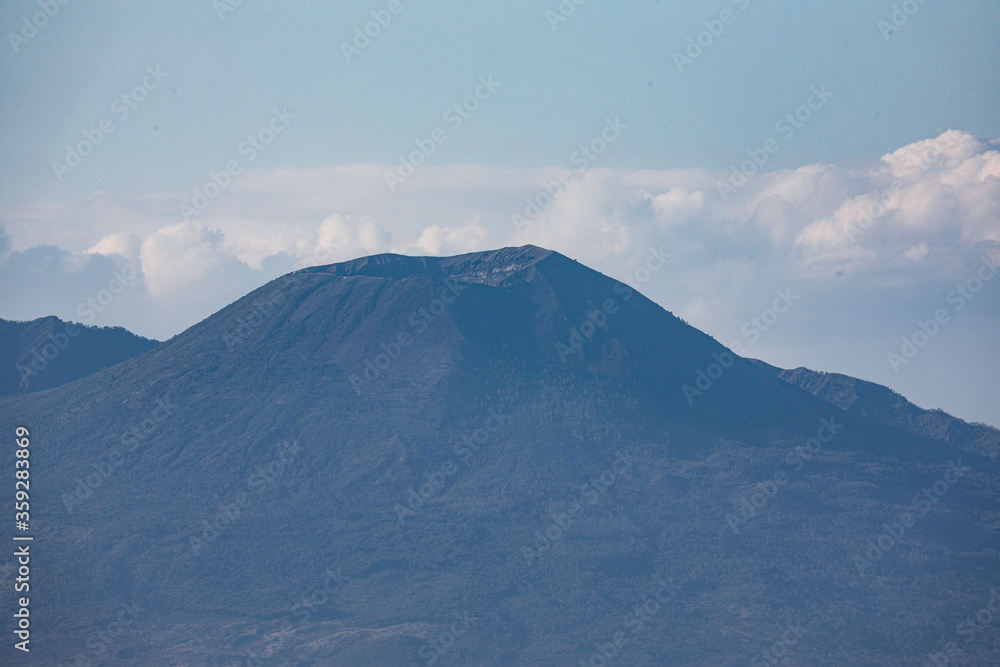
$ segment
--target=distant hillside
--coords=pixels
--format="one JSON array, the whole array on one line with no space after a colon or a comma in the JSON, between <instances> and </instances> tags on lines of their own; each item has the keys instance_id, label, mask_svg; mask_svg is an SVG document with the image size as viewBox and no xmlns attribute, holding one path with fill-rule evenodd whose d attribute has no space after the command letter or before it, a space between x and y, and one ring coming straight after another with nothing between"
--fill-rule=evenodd
<instances>
[{"instance_id":1,"label":"distant hillside","mask_svg":"<svg viewBox=\"0 0 1000 667\"><path fill-rule=\"evenodd\" d=\"M778 377L850 413L865 417L908 433L952 443L964 450L987 456L995 460L1000 459L1000 430L984 424L966 422L938 409L930 410L922 409L887 387L841 374L813 371L802 367L788 370L780 369L760 361L754 360L757 365L771 371Z\"/></svg>"},{"instance_id":2,"label":"distant hillside","mask_svg":"<svg viewBox=\"0 0 1000 667\"><path fill-rule=\"evenodd\" d=\"M59 386L89 375L141 354L157 346L160 342L135 335L120 327L95 327L63 321L52 316L24 322L0 319L0 396L38 391Z\"/></svg>"}]
</instances>

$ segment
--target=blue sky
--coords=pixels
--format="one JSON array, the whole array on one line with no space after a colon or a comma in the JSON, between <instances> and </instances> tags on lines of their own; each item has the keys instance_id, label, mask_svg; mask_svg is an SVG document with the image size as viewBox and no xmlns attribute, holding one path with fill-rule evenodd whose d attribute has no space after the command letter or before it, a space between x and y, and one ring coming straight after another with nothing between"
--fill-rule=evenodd
<instances>
[{"instance_id":1,"label":"blue sky","mask_svg":"<svg viewBox=\"0 0 1000 667\"><path fill-rule=\"evenodd\" d=\"M307 167L391 161L416 137L435 127L444 108L464 96L480 74L495 74L505 89L432 163L526 167L559 164L604 114L622 114L636 128L604 166L639 168L726 168L747 145L764 136L813 84L826 84L839 94L822 127L802 137L774 162L778 167L873 158L952 127L988 137L998 136L997 35L1000 19L994 2L928 2L887 42L876 23L891 16L891 2L800 3L800 7L755 1L605 3L588 0L553 31L544 13L558 8L559 2L408 2L374 41L348 64L339 46L387 2L301 3L290 5L246 0L221 20L209 0L167 3L133 2L84 3L72 0L16 54L8 44L1 63L5 97L1 156L6 166L4 201L84 192L120 178L135 189L182 187L226 156L228 146L255 127L277 105L298 113L297 133L261 165ZM171 76L77 176L57 188L48 176L53 156L82 129L106 115L112 100L131 89L148 66L159 65ZM681 74L671 57L728 8L737 19ZM3 31L17 31L23 18L39 11L36 2L9 1L0 10Z\"/></svg>"},{"instance_id":2,"label":"blue sky","mask_svg":"<svg viewBox=\"0 0 1000 667\"><path fill-rule=\"evenodd\" d=\"M167 338L269 279L316 259L319 246L331 262L381 250L439 255L531 241L561 251L619 278L633 273L653 248L668 244L676 262L641 286L645 293L727 344L743 338L744 324L765 311L775 289L799 288L803 299L744 353L778 364L841 371L886 383L922 404L1000 425L997 340L1000 280L988 284L909 364L893 370L886 356L944 304L950 291L1000 248L996 159L1000 11L992 1L860 2L780 4L748 0L707 2L414 2L270 3L193 0L172 3L10 0L0 7L2 105L0 207L0 317L24 319L50 314L80 320L78 306L127 264L139 278L92 323L124 325L144 335ZM889 187L921 151L932 161L903 178L905 191L861 238L843 241L855 207ZM520 230L509 220L566 168L573 176L560 197ZM386 188L386 174L438 129L445 138L397 189ZM346 58L343 48L374 13L392 18L364 48ZM766 158L746 184L723 196L728 171L763 151ZM581 169L578 150L599 138L609 118L625 128ZM209 186L212 173L227 183L203 210L185 220L181 208ZM444 114L474 96L482 77L497 84L457 126ZM87 134L102 141L69 172L52 168ZM817 88L832 93L788 134L777 123L808 103ZM46 6L51 14L28 40L14 36ZM262 150L247 150L248 138L281 126Z\"/></svg>"}]
</instances>

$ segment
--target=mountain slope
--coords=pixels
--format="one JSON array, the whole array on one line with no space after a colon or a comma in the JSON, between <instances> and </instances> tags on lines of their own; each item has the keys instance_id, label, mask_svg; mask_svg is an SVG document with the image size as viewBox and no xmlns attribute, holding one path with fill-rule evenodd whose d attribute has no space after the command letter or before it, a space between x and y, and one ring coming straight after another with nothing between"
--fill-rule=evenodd
<instances>
[{"instance_id":1,"label":"mountain slope","mask_svg":"<svg viewBox=\"0 0 1000 667\"><path fill-rule=\"evenodd\" d=\"M19 322L0 319L0 396L46 389L68 383L136 356L156 346L158 342L135 335L119 327L92 327L63 321L55 317L47 317L25 322Z\"/></svg>"},{"instance_id":2,"label":"mountain slope","mask_svg":"<svg viewBox=\"0 0 1000 667\"><path fill-rule=\"evenodd\" d=\"M300 271L270 283L134 360L50 391L0 399L0 422L32 429L33 548L47 572L38 576L36 621L49 634L39 660L164 664L600 664L602 650L621 665L745 664L778 647L800 664L914 664L954 635L955 622L979 609L996 579L997 467L992 461L836 408L729 351L629 288L551 251L528 247L444 258L375 257ZM95 647L90 639L134 602L141 611L127 631ZM1000 656L996 638L984 632L962 650L981 663ZM913 498L945 484L925 513ZM899 531L893 528L904 510L919 518ZM898 535L890 545L881 536L887 524Z\"/></svg>"},{"instance_id":3,"label":"mountain slope","mask_svg":"<svg viewBox=\"0 0 1000 667\"><path fill-rule=\"evenodd\" d=\"M819 372L800 367L786 370L755 361L759 366L771 370L778 377L850 413L866 417L908 433L952 443L958 448L990 457L995 461L1000 459L1000 430L984 424L970 424L939 410L927 410L920 408L887 387L841 374Z\"/></svg>"}]
</instances>

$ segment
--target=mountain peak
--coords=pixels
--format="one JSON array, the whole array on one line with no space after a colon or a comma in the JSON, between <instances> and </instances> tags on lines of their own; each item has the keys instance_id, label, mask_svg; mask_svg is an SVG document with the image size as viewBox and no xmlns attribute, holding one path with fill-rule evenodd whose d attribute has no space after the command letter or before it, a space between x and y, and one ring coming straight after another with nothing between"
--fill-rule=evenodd
<instances>
[{"instance_id":1,"label":"mountain peak","mask_svg":"<svg viewBox=\"0 0 1000 667\"><path fill-rule=\"evenodd\" d=\"M463 282L496 285L510 276L533 266L549 257L554 256L566 261L571 261L558 253L532 245L518 247L508 247L490 251L477 252L448 257L409 256L391 253L379 254L339 263L303 269L294 273L325 274L340 276L362 276L401 279L417 275L425 275L455 279Z\"/></svg>"},{"instance_id":2,"label":"mountain peak","mask_svg":"<svg viewBox=\"0 0 1000 667\"><path fill-rule=\"evenodd\" d=\"M377 256L301 271L296 279L265 285L141 357L52 389L0 400L0 422L31 427L31 466L44 472L37 487L49 578L61 584L31 616L56 639L42 644L44 665L72 662L97 624L126 600L144 610L143 632L122 632L110 657L127 664L226 664L272 652L274 664L411 664L456 631L455 614L468 614L470 631L455 641L444 659L452 664L598 664L586 655L606 645L629 650L617 662L638 665L734 664L770 654L789 622L801 622L806 636L789 655L802 664L919 664L954 633L954 621L982 608L994 579L998 465L989 459L998 442L961 423L905 412L894 397L822 376L823 396L843 400L847 411L736 355L631 288L557 253L527 245L453 257ZM599 643L638 623L648 626L629 646ZM974 664L997 664L1000 651L984 634ZM87 350L83 333L46 369ZM294 632L278 644L268 639L285 619L295 619ZM316 603L303 621L296 612L303 594ZM929 608L945 619L936 625L924 617Z\"/></svg>"}]
</instances>

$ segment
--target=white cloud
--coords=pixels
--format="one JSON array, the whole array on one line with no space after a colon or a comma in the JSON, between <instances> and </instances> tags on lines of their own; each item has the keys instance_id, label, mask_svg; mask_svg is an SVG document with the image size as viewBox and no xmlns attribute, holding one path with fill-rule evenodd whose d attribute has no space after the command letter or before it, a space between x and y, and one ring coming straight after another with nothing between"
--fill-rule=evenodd
<instances>
[{"instance_id":1,"label":"white cloud","mask_svg":"<svg viewBox=\"0 0 1000 667\"><path fill-rule=\"evenodd\" d=\"M334 214L324 219L319 228L315 243L316 247L324 249L330 254L334 261L344 261L353 258L386 252L392 237L378 221L369 216L362 216L357 219L349 215Z\"/></svg>"},{"instance_id":2,"label":"white cloud","mask_svg":"<svg viewBox=\"0 0 1000 667\"><path fill-rule=\"evenodd\" d=\"M129 260L138 259L140 248L142 244L141 238L134 234L115 233L104 237L96 244L86 250L87 253L94 254L99 254L107 256L114 255L119 255Z\"/></svg>"},{"instance_id":3,"label":"white cloud","mask_svg":"<svg viewBox=\"0 0 1000 667\"><path fill-rule=\"evenodd\" d=\"M915 244L926 242L953 250L970 250L979 242L1000 240L1000 153L968 134L950 131L934 139L919 142L883 157L879 164L866 174L850 174L857 194L845 199L826 215L810 221L799 232L795 242L799 261L816 267L854 260L852 269L881 269L905 256ZM942 260L954 259L955 253L941 254Z\"/></svg>"},{"instance_id":4,"label":"white cloud","mask_svg":"<svg viewBox=\"0 0 1000 667\"><path fill-rule=\"evenodd\" d=\"M233 259L224 246L224 234L217 230L211 230L197 222L183 222L159 229L144 240L139 254L150 294L154 297L172 297L204 286L206 279Z\"/></svg>"},{"instance_id":5,"label":"white cloud","mask_svg":"<svg viewBox=\"0 0 1000 667\"><path fill-rule=\"evenodd\" d=\"M432 225L424 228L421 233L413 250L418 253L431 255L460 254L486 248L484 244L487 237L487 230L476 221L460 228L455 229L438 225Z\"/></svg>"},{"instance_id":6,"label":"white cloud","mask_svg":"<svg viewBox=\"0 0 1000 667\"><path fill-rule=\"evenodd\" d=\"M196 222L176 224L161 194L152 196L135 229L121 228L91 241L87 252L135 258L138 237L142 266L152 298L171 296L234 264L250 272L314 260L318 248L326 249L325 262L387 251L434 254L464 253L479 248L532 243L556 249L617 275L632 268L650 244L667 243L689 276L702 271L738 271L741 282L749 265L772 274L827 276L839 271L878 271L890 264L912 259L912 248L929 245L921 263L952 262L981 242L1000 242L1000 151L964 132L951 132L906 146L861 169L849 170L832 165L816 165L756 175L725 200L716 185L729 176L697 169L664 171L602 170L575 172L561 193L519 232L511 223L511 214L524 212L526 198L535 198L557 179L560 169L507 169L471 166L425 167L423 177L392 195L381 182L381 165L348 165L324 169L252 171L234 187L234 196L218 202ZM37 226L47 213L58 226L69 208L49 203L24 216ZM135 198L116 206L105 191L92 201L103 210L141 210ZM869 209L876 213L867 229L857 229ZM18 223L7 224L19 236Z\"/></svg>"},{"instance_id":7,"label":"white cloud","mask_svg":"<svg viewBox=\"0 0 1000 667\"><path fill-rule=\"evenodd\" d=\"M177 224L162 194L149 197L146 209L134 198L116 204L105 191L89 201L101 210L137 212L135 229L115 217L120 228L90 241L88 252L140 261L151 299L172 299L213 277L230 286L267 278L298 265L333 262L381 252L453 254L484 248L530 243L553 248L618 277L636 268L648 247L664 243L675 255L668 286L647 288L679 309L706 312L708 300L722 311L730 298L740 304L771 280L878 274L894 266L946 275L981 250L977 244L1000 242L1000 155L995 144L955 130L902 148L867 166L850 170L829 164L758 174L724 199L716 185L730 176L700 170L575 170L568 185L520 231L511 222L511 215L524 213L527 200L549 199L544 188L557 182L560 169L508 169L474 166L424 167L424 176L392 194L381 181L381 165L353 165L307 170L250 171L234 188L234 196L217 202L196 221ZM49 203L19 214L37 228L49 216L54 229L64 228L68 205ZM22 232L17 221L7 222L17 239ZM83 220L95 219L83 202ZM924 279L917 273L909 274L915 284Z\"/></svg>"},{"instance_id":8,"label":"white cloud","mask_svg":"<svg viewBox=\"0 0 1000 667\"><path fill-rule=\"evenodd\" d=\"M936 137L917 142L903 147L883 157L881 161L888 168L888 172L895 178L911 179L918 172L938 173L952 171L966 163L972 158L985 152L988 148L985 144L970 134L954 130L949 130Z\"/></svg>"},{"instance_id":9,"label":"white cloud","mask_svg":"<svg viewBox=\"0 0 1000 667\"><path fill-rule=\"evenodd\" d=\"M904 254L906 258L915 261L921 260L927 256L929 252L929 249L926 243L921 243L920 245L914 246L907 250Z\"/></svg>"}]
</instances>

